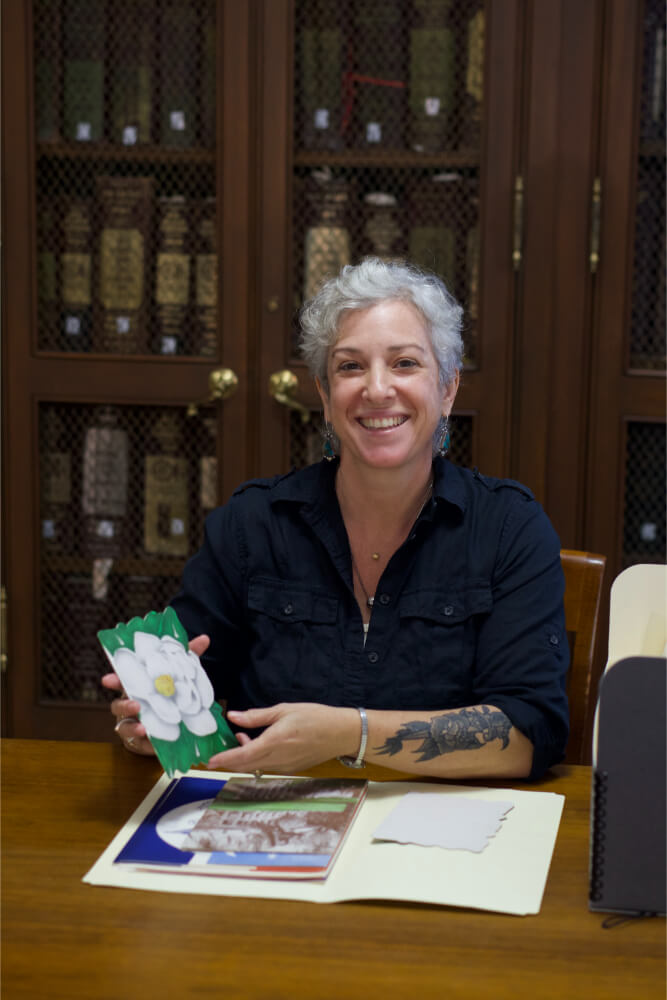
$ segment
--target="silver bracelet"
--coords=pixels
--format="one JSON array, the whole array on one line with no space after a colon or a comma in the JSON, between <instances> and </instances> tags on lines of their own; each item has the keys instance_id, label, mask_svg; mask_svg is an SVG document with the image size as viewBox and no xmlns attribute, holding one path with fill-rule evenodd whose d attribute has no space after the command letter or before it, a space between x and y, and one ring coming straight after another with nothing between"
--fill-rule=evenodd
<instances>
[{"instance_id":1,"label":"silver bracelet","mask_svg":"<svg viewBox=\"0 0 667 1000\"><path fill-rule=\"evenodd\" d=\"M366 751L368 736L368 723L366 711L362 708L358 708L361 722L361 738L358 753L356 759L349 756L344 756L336 758L347 767L356 768L361 768L365 766L364 756Z\"/></svg>"}]
</instances>

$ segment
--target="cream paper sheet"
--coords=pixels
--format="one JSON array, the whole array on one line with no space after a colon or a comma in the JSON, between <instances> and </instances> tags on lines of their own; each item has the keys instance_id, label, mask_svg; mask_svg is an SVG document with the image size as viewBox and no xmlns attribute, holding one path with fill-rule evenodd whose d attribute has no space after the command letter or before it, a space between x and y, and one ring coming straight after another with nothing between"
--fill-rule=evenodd
<instances>
[{"instance_id":1,"label":"cream paper sheet","mask_svg":"<svg viewBox=\"0 0 667 1000\"><path fill-rule=\"evenodd\" d=\"M202 875L138 872L112 862L167 786L169 779L164 774L83 879L86 883L146 890L295 900L328 903L362 899L406 901L471 908L522 915L539 913L565 797L555 793L414 782L370 782L367 797L328 879L320 883ZM511 801L514 806L503 822L503 828L482 853L377 841L372 834L406 793L419 791L449 796L464 796L491 801ZM191 771L198 777L222 778L231 776L222 772Z\"/></svg>"}]
</instances>

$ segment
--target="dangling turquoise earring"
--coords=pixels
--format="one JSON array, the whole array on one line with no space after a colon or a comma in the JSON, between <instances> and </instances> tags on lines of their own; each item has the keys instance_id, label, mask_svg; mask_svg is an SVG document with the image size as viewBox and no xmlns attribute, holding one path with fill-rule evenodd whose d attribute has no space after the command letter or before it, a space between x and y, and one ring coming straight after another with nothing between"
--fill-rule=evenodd
<instances>
[{"instance_id":1,"label":"dangling turquoise earring","mask_svg":"<svg viewBox=\"0 0 667 1000\"><path fill-rule=\"evenodd\" d=\"M336 456L336 454L333 443L333 428L329 423L325 421L325 428L324 432L325 438L323 445L323 457L326 461L330 462L334 460Z\"/></svg>"},{"instance_id":2,"label":"dangling turquoise earring","mask_svg":"<svg viewBox=\"0 0 667 1000\"><path fill-rule=\"evenodd\" d=\"M447 416L441 419L441 437L438 449L438 453L441 457L445 457L450 448L450 444L449 421Z\"/></svg>"}]
</instances>

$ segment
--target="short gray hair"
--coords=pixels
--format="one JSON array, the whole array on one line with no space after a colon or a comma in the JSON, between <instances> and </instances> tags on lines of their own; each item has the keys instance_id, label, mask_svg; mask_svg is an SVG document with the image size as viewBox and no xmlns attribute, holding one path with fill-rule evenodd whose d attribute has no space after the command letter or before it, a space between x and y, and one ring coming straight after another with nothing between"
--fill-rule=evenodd
<instances>
[{"instance_id":1,"label":"short gray hair","mask_svg":"<svg viewBox=\"0 0 667 1000\"><path fill-rule=\"evenodd\" d=\"M328 393L327 363L329 351L337 339L343 313L369 308L384 301L395 300L411 303L424 318L438 366L441 385L449 385L462 365L463 347L461 332L463 311L439 277L406 262L385 260L375 257L367 257L360 264L344 266L337 276L327 281L312 299L303 306L300 316L301 327L300 346L301 352L312 374L318 377Z\"/></svg>"}]
</instances>

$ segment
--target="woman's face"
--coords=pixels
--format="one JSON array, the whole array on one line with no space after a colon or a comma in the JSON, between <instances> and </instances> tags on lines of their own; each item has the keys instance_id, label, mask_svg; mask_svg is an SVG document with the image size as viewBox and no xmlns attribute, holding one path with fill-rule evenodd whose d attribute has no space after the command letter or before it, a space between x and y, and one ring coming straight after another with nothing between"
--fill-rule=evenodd
<instances>
[{"instance_id":1,"label":"woman's face","mask_svg":"<svg viewBox=\"0 0 667 1000\"><path fill-rule=\"evenodd\" d=\"M342 459L380 468L420 465L431 461L433 436L440 417L449 414L458 388L458 374L450 386L442 387L439 381L438 367L424 320L412 305L399 300L389 300L366 309L347 313L340 323L338 339L329 351L328 366L329 396L317 381L326 419L331 423L340 440Z\"/></svg>"}]
</instances>

